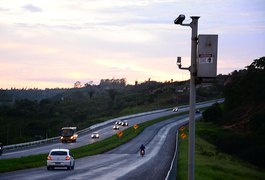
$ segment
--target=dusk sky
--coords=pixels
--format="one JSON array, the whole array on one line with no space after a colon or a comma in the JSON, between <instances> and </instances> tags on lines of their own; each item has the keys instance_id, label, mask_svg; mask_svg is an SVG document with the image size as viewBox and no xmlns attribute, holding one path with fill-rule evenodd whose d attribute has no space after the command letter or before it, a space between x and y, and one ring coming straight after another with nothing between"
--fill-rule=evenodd
<instances>
[{"instance_id":1,"label":"dusk sky","mask_svg":"<svg viewBox=\"0 0 265 180\"><path fill-rule=\"evenodd\" d=\"M178 69L176 65L176 57L181 55L183 64L186 68L190 63L191 41L191 28L173 24L175 19L180 13L186 16L184 23L191 23L190 16L200 16L198 34L218 34L218 74L227 74L235 70L243 69L255 59L265 56L265 0L232 0L226 1L218 0L115 0L0 0L0 88L6 89L15 88L72 88L75 82L79 81L83 84L93 81L97 85L101 79L114 79L126 78L128 84L134 84L135 80L140 83L149 79L162 82L171 80L178 81L189 79L189 72Z\"/></svg>"}]
</instances>

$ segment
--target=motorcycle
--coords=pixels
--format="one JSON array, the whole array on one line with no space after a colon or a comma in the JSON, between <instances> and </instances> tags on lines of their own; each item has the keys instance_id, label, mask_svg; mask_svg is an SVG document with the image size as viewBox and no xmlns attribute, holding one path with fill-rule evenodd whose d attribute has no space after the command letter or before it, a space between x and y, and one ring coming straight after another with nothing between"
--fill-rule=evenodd
<instances>
[{"instance_id":1,"label":"motorcycle","mask_svg":"<svg viewBox=\"0 0 265 180\"><path fill-rule=\"evenodd\" d=\"M141 149L143 150L140 150L140 155L143 157L145 154L145 150Z\"/></svg>"}]
</instances>

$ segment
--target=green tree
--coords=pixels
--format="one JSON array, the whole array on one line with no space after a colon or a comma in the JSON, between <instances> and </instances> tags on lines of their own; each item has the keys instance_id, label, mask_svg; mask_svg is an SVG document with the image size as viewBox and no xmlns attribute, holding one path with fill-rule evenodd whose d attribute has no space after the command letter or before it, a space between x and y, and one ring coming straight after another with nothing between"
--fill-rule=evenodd
<instances>
[{"instance_id":1,"label":"green tree","mask_svg":"<svg viewBox=\"0 0 265 180\"><path fill-rule=\"evenodd\" d=\"M203 113L203 117L205 121L210 121L216 123L220 123L218 124L222 123L223 115L223 113L219 103L216 103L213 105L205 111Z\"/></svg>"}]
</instances>

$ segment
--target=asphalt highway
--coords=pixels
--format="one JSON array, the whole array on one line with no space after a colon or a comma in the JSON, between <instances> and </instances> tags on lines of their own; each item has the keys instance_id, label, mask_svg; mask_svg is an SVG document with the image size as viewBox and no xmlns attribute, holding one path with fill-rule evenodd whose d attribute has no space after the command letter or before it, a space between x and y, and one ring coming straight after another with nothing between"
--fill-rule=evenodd
<instances>
[{"instance_id":1,"label":"asphalt highway","mask_svg":"<svg viewBox=\"0 0 265 180\"><path fill-rule=\"evenodd\" d=\"M29 169L0 174L0 179L5 180L18 179L22 180L35 179L83 179L97 179L101 180L122 179L149 179L156 180L165 179L169 169L176 146L176 132L179 127L187 123L188 123L188 115L182 115L153 125L147 128L139 135L131 141L112 150L104 154L86 157L76 160L75 170L57 169L50 171L47 170L46 166L38 168ZM11 158L31 155L36 154L47 153L54 148L68 148L70 149L98 141L111 136L117 133L117 131L112 129L113 124L115 123L111 122L97 128L82 135L78 138L76 143L64 143L59 142L47 144L35 147L30 147L14 151L6 152L0 157L0 159ZM156 113L133 118L127 120L130 126L161 117L176 113L171 110ZM141 144L145 144L146 148L146 155L142 158L139 153L139 148ZM100 135L100 139L91 139L90 135L93 131L97 131ZM202 103L196 106L196 108L208 107L216 101L212 102ZM178 112L188 111L188 106L184 107L180 107ZM123 126L121 130L128 128Z\"/></svg>"},{"instance_id":2,"label":"asphalt highway","mask_svg":"<svg viewBox=\"0 0 265 180\"><path fill-rule=\"evenodd\" d=\"M32 147L28 147L21 149L17 149L14 151L5 151L0 158L0 159L14 158L32 155L39 154L47 153L48 154L51 149L58 148L66 148L70 149L82 146L96 142L109 137L117 133L117 130L113 130L112 128L114 124L115 123L111 122L87 132L86 134L81 134L83 135L79 136L76 143L61 143L59 139L58 138L58 142L44 144L37 146ZM130 122L128 127L132 126L135 124L139 124L157 118L165 116L172 114L177 112L172 112L172 110L167 110L169 111L163 111L158 113L150 114L134 118L131 118L126 121ZM201 103L196 106L196 108L201 108L209 106L214 103L216 102L214 101L211 102ZM99 132L101 138L97 139L91 139L91 134L95 131ZM188 106L184 106L186 107L179 108L178 113L181 112L188 111ZM127 127L120 126L121 131L127 128Z\"/></svg>"},{"instance_id":3,"label":"asphalt highway","mask_svg":"<svg viewBox=\"0 0 265 180\"><path fill-rule=\"evenodd\" d=\"M104 139L109 137L117 133L117 130L113 130L112 128L114 124L115 123L110 123L90 131L78 137L76 143L61 143L59 139L58 138L58 142L54 143L43 144L43 145L32 147L28 147L23 149L19 149L15 151L5 152L0 157L0 159L14 158L32 155L39 154L47 153L48 154L51 149L58 148L66 148L70 149L86 145L86 144L90 144ZM129 126L120 126L121 131L135 124L139 124L156 118L166 116L171 114L174 112L169 111L158 113L130 119L126 120L129 122ZM95 131L99 132L101 138L97 139L91 139L91 133Z\"/></svg>"},{"instance_id":4,"label":"asphalt highway","mask_svg":"<svg viewBox=\"0 0 265 180\"><path fill-rule=\"evenodd\" d=\"M182 115L184 116L177 117L158 123L147 128L141 134L131 141L104 154L77 159L75 169L70 171L65 169L56 169L52 171L47 171L46 167L30 169L7 173L0 174L0 180L11 179L72 179L97 179L101 180L122 179L152 179L154 180L165 179L175 150L176 134L177 128L187 122L187 115ZM139 148L142 143L146 145L146 155L142 158L139 153Z\"/></svg>"}]
</instances>

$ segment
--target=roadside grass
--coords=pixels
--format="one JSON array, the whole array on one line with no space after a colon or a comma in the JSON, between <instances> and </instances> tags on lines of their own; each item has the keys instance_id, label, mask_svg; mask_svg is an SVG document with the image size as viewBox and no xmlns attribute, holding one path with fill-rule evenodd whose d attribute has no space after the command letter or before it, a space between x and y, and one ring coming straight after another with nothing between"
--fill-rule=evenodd
<instances>
[{"instance_id":1,"label":"roadside grass","mask_svg":"<svg viewBox=\"0 0 265 180\"><path fill-rule=\"evenodd\" d=\"M213 145L208 142L199 135L210 127L213 134L218 131L218 127L213 127L213 124L211 124L199 121L200 122L196 122L196 131L195 154L195 179L212 180L224 180L233 180L237 179L244 180L258 180L265 179L265 169L261 168L241 160L238 158L221 152ZM188 179L188 137L184 139L179 138L178 155L177 175L177 179L181 180L184 179ZM185 133L188 134L188 131L186 127Z\"/></svg>"},{"instance_id":2,"label":"roadside grass","mask_svg":"<svg viewBox=\"0 0 265 180\"><path fill-rule=\"evenodd\" d=\"M162 121L181 115L186 113L177 113L179 114L175 114L159 118L139 124L139 128L135 130L133 127L127 128L127 129L123 131L123 135L120 139L116 134L112 136L101 141L90 144L77 148L71 149L73 156L77 159L82 157L94 155L103 153L115 148L129 141L141 133L145 128L161 121ZM13 171L30 168L34 168L44 166L46 165L46 162L47 154L38 154L40 155L35 155L23 157L19 158L5 159L0 160L0 173Z\"/></svg>"}]
</instances>

